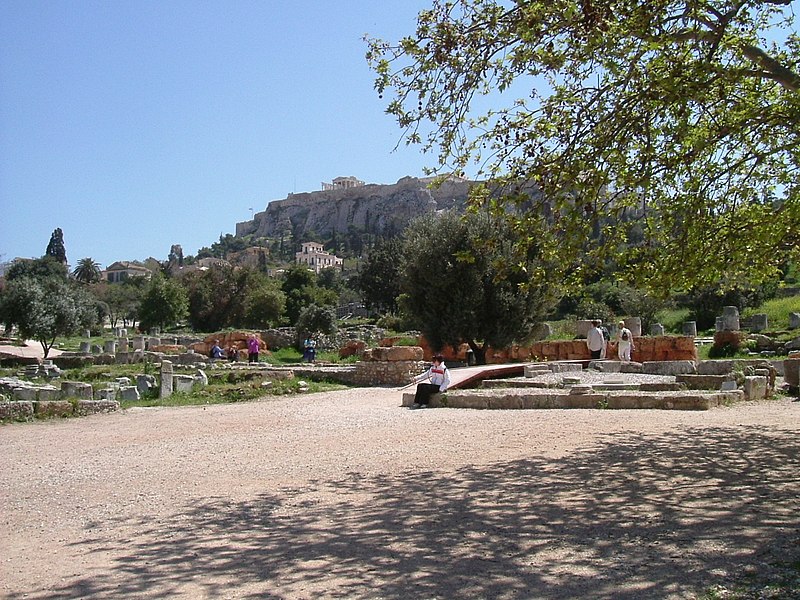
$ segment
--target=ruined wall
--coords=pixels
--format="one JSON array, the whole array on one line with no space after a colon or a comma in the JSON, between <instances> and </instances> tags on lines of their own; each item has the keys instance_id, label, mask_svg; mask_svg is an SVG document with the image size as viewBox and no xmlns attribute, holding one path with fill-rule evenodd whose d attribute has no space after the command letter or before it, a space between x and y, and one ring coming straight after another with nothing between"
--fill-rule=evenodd
<instances>
[{"instance_id":1,"label":"ruined wall","mask_svg":"<svg viewBox=\"0 0 800 600\"><path fill-rule=\"evenodd\" d=\"M407 385L413 376L420 374L424 370L423 351L421 347L398 346L396 347L379 347L365 350L361 355L361 359L356 365L356 371L354 379L356 385L366 386L385 385Z\"/></svg>"},{"instance_id":2,"label":"ruined wall","mask_svg":"<svg viewBox=\"0 0 800 600\"><path fill-rule=\"evenodd\" d=\"M568 340L540 341L526 346L515 345L505 349L489 349L486 354L486 364L496 364L519 361L591 360L590 354L584 339ZM637 362L692 360L698 359L693 337L685 336L649 336L647 337L634 337L635 349L632 353L632 361ZM442 353L446 362L467 362L469 346L463 343L458 349L446 348ZM433 354L433 350L424 337L420 337L419 343L425 360L430 360ZM617 360L616 343L609 342L607 346L607 358ZM393 340L385 339L381 344L390 344Z\"/></svg>"}]
</instances>

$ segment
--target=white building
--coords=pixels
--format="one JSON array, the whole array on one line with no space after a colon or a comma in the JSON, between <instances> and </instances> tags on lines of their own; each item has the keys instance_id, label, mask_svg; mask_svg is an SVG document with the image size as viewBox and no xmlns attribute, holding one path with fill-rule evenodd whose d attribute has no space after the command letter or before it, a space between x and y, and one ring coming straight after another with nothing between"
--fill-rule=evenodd
<instances>
[{"instance_id":1,"label":"white building","mask_svg":"<svg viewBox=\"0 0 800 600\"><path fill-rule=\"evenodd\" d=\"M296 263L306 265L317 273L326 268L337 268L341 269L343 265L344 260L323 250L323 245L316 242L304 242L301 251L296 253Z\"/></svg>"}]
</instances>

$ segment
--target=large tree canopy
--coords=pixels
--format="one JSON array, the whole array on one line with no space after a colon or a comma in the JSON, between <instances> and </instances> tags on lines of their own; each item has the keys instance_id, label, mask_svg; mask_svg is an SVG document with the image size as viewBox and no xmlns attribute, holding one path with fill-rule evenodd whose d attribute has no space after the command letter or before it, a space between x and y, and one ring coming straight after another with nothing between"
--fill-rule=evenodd
<instances>
[{"instance_id":1,"label":"large tree canopy","mask_svg":"<svg viewBox=\"0 0 800 600\"><path fill-rule=\"evenodd\" d=\"M554 302L553 287L548 279L542 276L550 267L533 252L522 264L513 260L516 237L504 224L484 212L467 215L464 219L451 212L440 214L427 214L416 219L406 230L403 240L401 278L401 306L412 315L434 348L441 349L446 343L455 347L466 342L473 351L479 364L484 364L487 347L502 348L514 341L524 341L534 327L551 309Z\"/></svg>"},{"instance_id":2,"label":"large tree canopy","mask_svg":"<svg viewBox=\"0 0 800 600\"><path fill-rule=\"evenodd\" d=\"M439 153L438 170L491 179L511 192L503 203L479 192L476 201L507 207L517 186L535 184L543 192L514 213L517 224L538 246L563 259L565 268L586 274L613 255L622 269L659 289L714 283L732 286L743 279L755 283L773 276L782 259L800 246L800 204L798 174L800 158L800 45L790 0L539 0L434 0L431 10L420 12L416 33L395 44L372 38L367 58L377 74L376 89L391 96L388 112L397 118L407 141Z\"/></svg>"}]
</instances>

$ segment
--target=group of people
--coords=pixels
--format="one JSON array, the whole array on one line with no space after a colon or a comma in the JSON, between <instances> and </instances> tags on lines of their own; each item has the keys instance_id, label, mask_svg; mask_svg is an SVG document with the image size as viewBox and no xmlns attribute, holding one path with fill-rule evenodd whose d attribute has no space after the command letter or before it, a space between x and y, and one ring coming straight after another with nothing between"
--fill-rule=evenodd
<instances>
[{"instance_id":1,"label":"group of people","mask_svg":"<svg viewBox=\"0 0 800 600\"><path fill-rule=\"evenodd\" d=\"M215 339L210 351L209 355L212 360L227 359L231 362L235 362L238 360L239 350L237 346L233 345L225 351L221 348L219 340ZM248 363L255 363L259 362L260 344L259 340L255 335L251 334L248 338L247 344L248 356Z\"/></svg>"},{"instance_id":2,"label":"group of people","mask_svg":"<svg viewBox=\"0 0 800 600\"><path fill-rule=\"evenodd\" d=\"M209 353L209 357L213 360L218 360L227 358L230 362L237 362L239 355L239 348L233 345L225 351L220 345L220 341L215 339ZM303 341L303 358L305 362L314 362L316 357L316 351L317 341L312 333ZM247 346L249 363L255 363L259 362L260 343L257 337L251 334L248 338Z\"/></svg>"},{"instance_id":3,"label":"group of people","mask_svg":"<svg viewBox=\"0 0 800 600\"><path fill-rule=\"evenodd\" d=\"M605 359L610 335L607 328L604 327L601 320L597 319L591 321L592 326L587 335L586 342L588 348L591 354L591 359ZM633 335L630 329L626 327L624 321L619 321L615 341L619 360L626 362L631 361L631 353L635 349L634 344Z\"/></svg>"}]
</instances>

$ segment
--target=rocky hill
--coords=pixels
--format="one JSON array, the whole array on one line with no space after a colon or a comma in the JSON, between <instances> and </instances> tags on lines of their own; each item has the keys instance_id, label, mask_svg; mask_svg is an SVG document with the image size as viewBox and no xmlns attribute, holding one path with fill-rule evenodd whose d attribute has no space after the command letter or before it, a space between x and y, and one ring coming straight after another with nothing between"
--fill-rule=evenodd
<instances>
[{"instance_id":1,"label":"rocky hill","mask_svg":"<svg viewBox=\"0 0 800 600\"><path fill-rule=\"evenodd\" d=\"M391 185L368 184L357 187L291 194L286 199L270 201L265 211L254 214L253 220L236 223L236 236L254 235L260 237L275 237L292 234L301 235L312 231L321 236L345 233L354 230L374 234L389 234L401 232L410 220L423 213L455 208L464 208L471 182L459 179L450 179L437 187L430 187L432 178L406 177Z\"/></svg>"}]
</instances>

